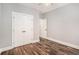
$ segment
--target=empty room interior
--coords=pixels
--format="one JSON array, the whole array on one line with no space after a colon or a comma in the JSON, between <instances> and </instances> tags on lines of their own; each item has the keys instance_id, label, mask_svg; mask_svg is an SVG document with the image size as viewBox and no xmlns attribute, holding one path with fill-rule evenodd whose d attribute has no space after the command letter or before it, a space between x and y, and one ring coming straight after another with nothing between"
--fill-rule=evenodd
<instances>
[{"instance_id":1,"label":"empty room interior","mask_svg":"<svg viewBox=\"0 0 79 59\"><path fill-rule=\"evenodd\" d=\"M79 55L79 3L0 3L0 55Z\"/></svg>"}]
</instances>

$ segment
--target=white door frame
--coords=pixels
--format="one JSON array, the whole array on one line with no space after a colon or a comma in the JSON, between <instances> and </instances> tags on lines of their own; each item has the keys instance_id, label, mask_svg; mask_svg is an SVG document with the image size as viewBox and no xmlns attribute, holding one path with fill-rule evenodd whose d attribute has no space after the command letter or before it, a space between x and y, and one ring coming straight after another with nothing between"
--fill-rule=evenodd
<instances>
[{"instance_id":1,"label":"white door frame","mask_svg":"<svg viewBox=\"0 0 79 59\"><path fill-rule=\"evenodd\" d=\"M13 48L14 47L18 47L16 46L14 40L15 42L15 37L13 37L14 33L13 32L14 31L16 30L13 30L14 26L13 27L14 21L14 17L15 19L14 14L15 13L19 13L17 12L12 12L12 43ZM33 42L29 42L25 44L31 43ZM34 32L33 34L33 39L34 37ZM29 14L28 13L28 15L29 15ZM33 40L32 39L32 41L33 41Z\"/></svg>"}]
</instances>

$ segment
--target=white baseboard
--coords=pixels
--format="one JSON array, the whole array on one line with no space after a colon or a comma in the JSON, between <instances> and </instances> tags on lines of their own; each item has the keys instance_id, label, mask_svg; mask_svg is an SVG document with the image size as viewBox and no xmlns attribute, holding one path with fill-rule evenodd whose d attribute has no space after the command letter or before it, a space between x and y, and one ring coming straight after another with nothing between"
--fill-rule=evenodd
<instances>
[{"instance_id":1,"label":"white baseboard","mask_svg":"<svg viewBox=\"0 0 79 59\"><path fill-rule=\"evenodd\" d=\"M13 46L7 46L9 47L2 48L0 49L0 53L4 51L9 50L15 47ZM39 40L35 40L29 43L28 44L32 43L39 42Z\"/></svg>"},{"instance_id":2,"label":"white baseboard","mask_svg":"<svg viewBox=\"0 0 79 59\"><path fill-rule=\"evenodd\" d=\"M35 40L33 41L31 42L33 43L41 41L39 40Z\"/></svg>"},{"instance_id":3,"label":"white baseboard","mask_svg":"<svg viewBox=\"0 0 79 59\"><path fill-rule=\"evenodd\" d=\"M79 49L79 46L72 44L65 42L61 41L48 37L42 37L48 39L49 40L57 42L64 45L69 46L74 48ZM8 46L10 47L1 48L0 51L0 53L4 51L9 50L15 47L11 46ZM36 40L31 43L39 42L41 40Z\"/></svg>"},{"instance_id":4,"label":"white baseboard","mask_svg":"<svg viewBox=\"0 0 79 59\"><path fill-rule=\"evenodd\" d=\"M64 45L69 46L73 48L79 49L79 46L72 44L65 42L61 41L48 37L42 37L52 41L57 42Z\"/></svg>"},{"instance_id":5,"label":"white baseboard","mask_svg":"<svg viewBox=\"0 0 79 59\"><path fill-rule=\"evenodd\" d=\"M39 42L39 40L30 40L32 41L24 42L19 42L23 44L17 44L17 45L13 43L12 42L12 47L17 47L28 44L32 43Z\"/></svg>"},{"instance_id":6,"label":"white baseboard","mask_svg":"<svg viewBox=\"0 0 79 59\"><path fill-rule=\"evenodd\" d=\"M14 48L11 46L7 46L9 47L1 48L0 49L0 54L1 52Z\"/></svg>"}]
</instances>

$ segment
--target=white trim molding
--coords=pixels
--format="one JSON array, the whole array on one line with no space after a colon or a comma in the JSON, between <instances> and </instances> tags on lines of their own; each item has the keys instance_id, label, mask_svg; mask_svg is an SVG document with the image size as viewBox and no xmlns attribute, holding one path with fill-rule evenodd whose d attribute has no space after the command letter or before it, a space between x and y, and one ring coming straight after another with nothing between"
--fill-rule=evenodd
<instances>
[{"instance_id":1,"label":"white trim molding","mask_svg":"<svg viewBox=\"0 0 79 59\"><path fill-rule=\"evenodd\" d=\"M40 40L35 40L33 41L31 42L33 43L40 42Z\"/></svg>"},{"instance_id":2,"label":"white trim molding","mask_svg":"<svg viewBox=\"0 0 79 59\"><path fill-rule=\"evenodd\" d=\"M79 49L79 46L69 43L63 41L59 41L59 40L48 37L42 37L52 41L57 42L64 45L69 46L73 48Z\"/></svg>"},{"instance_id":3,"label":"white trim molding","mask_svg":"<svg viewBox=\"0 0 79 59\"><path fill-rule=\"evenodd\" d=\"M32 40L25 43L26 44L18 45L20 44L16 45L13 43L12 42L12 47L18 47L24 45L33 43L38 42L41 40Z\"/></svg>"},{"instance_id":4,"label":"white trim molding","mask_svg":"<svg viewBox=\"0 0 79 59\"><path fill-rule=\"evenodd\" d=\"M0 48L0 55L1 53L1 52L9 50L14 48L15 46L13 44L12 46L4 47L5 48ZM28 44L38 42L41 40L33 40L32 42L26 43ZM17 47L18 47L18 46L17 45Z\"/></svg>"},{"instance_id":5,"label":"white trim molding","mask_svg":"<svg viewBox=\"0 0 79 59\"><path fill-rule=\"evenodd\" d=\"M0 48L0 53L4 51L9 50L15 47L9 46L8 47Z\"/></svg>"}]
</instances>

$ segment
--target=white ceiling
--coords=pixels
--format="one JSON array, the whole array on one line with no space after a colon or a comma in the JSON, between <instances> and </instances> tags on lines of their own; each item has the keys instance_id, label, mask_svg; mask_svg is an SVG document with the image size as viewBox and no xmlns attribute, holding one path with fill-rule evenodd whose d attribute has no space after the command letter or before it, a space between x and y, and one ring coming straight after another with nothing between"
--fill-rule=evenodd
<instances>
[{"instance_id":1,"label":"white ceiling","mask_svg":"<svg viewBox=\"0 0 79 59\"><path fill-rule=\"evenodd\" d=\"M41 13L45 13L55 9L66 5L69 3L52 3L52 5L51 6L47 6L43 5L45 3L41 4L43 3L39 4L41 3L22 3L21 5L27 6L36 10L40 11Z\"/></svg>"}]
</instances>

